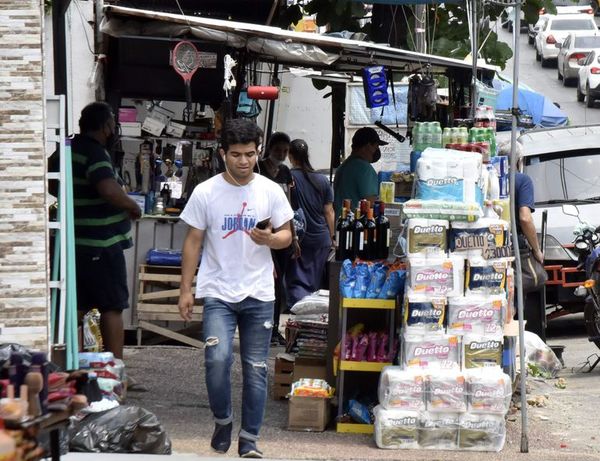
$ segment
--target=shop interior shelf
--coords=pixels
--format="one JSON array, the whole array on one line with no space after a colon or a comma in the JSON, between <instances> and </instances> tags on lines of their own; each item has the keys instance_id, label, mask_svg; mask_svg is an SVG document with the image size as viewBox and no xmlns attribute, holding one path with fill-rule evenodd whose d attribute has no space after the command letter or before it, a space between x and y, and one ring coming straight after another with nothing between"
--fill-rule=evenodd
<instances>
[{"instance_id":1,"label":"shop interior shelf","mask_svg":"<svg viewBox=\"0 0 600 461\"><path fill-rule=\"evenodd\" d=\"M392 365L392 363L386 362L378 362L356 361L346 361L342 360L340 364L340 370L349 371L381 372L384 367Z\"/></svg>"},{"instance_id":2,"label":"shop interior shelf","mask_svg":"<svg viewBox=\"0 0 600 461\"><path fill-rule=\"evenodd\" d=\"M342 423L341 423L337 423L336 428L337 433L350 433L371 434L374 432L374 426L371 424Z\"/></svg>"},{"instance_id":3,"label":"shop interior shelf","mask_svg":"<svg viewBox=\"0 0 600 461\"><path fill-rule=\"evenodd\" d=\"M342 303L343 308L375 309L393 310L396 306L396 302L395 299L374 299L352 298L343 298Z\"/></svg>"}]
</instances>

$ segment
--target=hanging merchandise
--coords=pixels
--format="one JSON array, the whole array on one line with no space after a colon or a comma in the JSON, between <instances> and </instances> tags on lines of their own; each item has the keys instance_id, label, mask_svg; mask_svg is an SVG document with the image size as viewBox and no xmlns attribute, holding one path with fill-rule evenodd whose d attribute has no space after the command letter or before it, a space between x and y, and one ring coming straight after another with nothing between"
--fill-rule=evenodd
<instances>
[{"instance_id":1,"label":"hanging merchandise","mask_svg":"<svg viewBox=\"0 0 600 461\"><path fill-rule=\"evenodd\" d=\"M186 108L186 121L190 121L192 101L191 88L191 80L200 64L200 55L194 45L191 42L183 40L177 44L172 52L171 64L178 74L183 78L185 86Z\"/></svg>"},{"instance_id":2,"label":"hanging merchandise","mask_svg":"<svg viewBox=\"0 0 600 461\"><path fill-rule=\"evenodd\" d=\"M238 116L246 118L253 118L258 117L262 110L256 99L251 99L248 94L248 90L244 89L245 90L240 91L238 103L236 112Z\"/></svg>"},{"instance_id":3,"label":"hanging merchandise","mask_svg":"<svg viewBox=\"0 0 600 461\"><path fill-rule=\"evenodd\" d=\"M437 86L431 75L422 75L418 74L411 77L409 81L409 119L416 121L429 121L436 119L437 90Z\"/></svg>"},{"instance_id":4,"label":"hanging merchandise","mask_svg":"<svg viewBox=\"0 0 600 461\"><path fill-rule=\"evenodd\" d=\"M249 86L247 90L249 98L257 100L274 100L278 99L279 95L279 88L275 86Z\"/></svg>"},{"instance_id":5,"label":"hanging merchandise","mask_svg":"<svg viewBox=\"0 0 600 461\"><path fill-rule=\"evenodd\" d=\"M366 104L368 108L383 107L389 105L389 99L387 89L388 84L385 67L381 66L364 67L362 72L363 80L363 84Z\"/></svg>"}]
</instances>

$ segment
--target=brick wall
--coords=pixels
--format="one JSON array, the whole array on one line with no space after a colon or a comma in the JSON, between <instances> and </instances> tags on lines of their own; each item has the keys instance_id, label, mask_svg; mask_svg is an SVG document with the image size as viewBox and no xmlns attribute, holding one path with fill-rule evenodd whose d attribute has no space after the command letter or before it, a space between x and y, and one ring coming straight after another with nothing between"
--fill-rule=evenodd
<instances>
[{"instance_id":1,"label":"brick wall","mask_svg":"<svg viewBox=\"0 0 600 461\"><path fill-rule=\"evenodd\" d=\"M45 350L48 342L48 312L47 241L45 195L44 111L42 43L42 18L41 0L0 0L0 343L13 342Z\"/></svg>"}]
</instances>

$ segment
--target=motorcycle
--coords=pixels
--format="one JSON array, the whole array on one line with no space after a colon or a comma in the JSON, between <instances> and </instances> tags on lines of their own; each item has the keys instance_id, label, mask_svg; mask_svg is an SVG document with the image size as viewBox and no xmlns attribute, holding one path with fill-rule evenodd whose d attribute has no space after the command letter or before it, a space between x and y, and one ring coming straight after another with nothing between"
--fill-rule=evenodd
<instances>
[{"instance_id":1,"label":"motorcycle","mask_svg":"<svg viewBox=\"0 0 600 461\"><path fill-rule=\"evenodd\" d=\"M586 275L586 281L575 289L575 295L581 297L585 297L584 316L585 325L589 340L593 342L600 348L600 226L595 228L589 224L582 221L579 217L579 209L574 205L563 205L563 211L565 214L577 217L579 221L573 232L575 237L573 251L578 255L578 264L577 268L584 271Z\"/></svg>"}]
</instances>

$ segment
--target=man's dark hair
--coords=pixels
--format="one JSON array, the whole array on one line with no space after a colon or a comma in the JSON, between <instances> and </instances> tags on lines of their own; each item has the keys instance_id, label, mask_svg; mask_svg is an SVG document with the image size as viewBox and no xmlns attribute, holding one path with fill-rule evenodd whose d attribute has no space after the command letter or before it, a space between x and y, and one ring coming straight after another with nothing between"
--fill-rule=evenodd
<instances>
[{"instance_id":1,"label":"man's dark hair","mask_svg":"<svg viewBox=\"0 0 600 461\"><path fill-rule=\"evenodd\" d=\"M266 152L266 155L268 155L270 149L277 144L282 143L290 144L291 140L289 136L285 133L281 132L276 132L271 135L271 136L268 141Z\"/></svg>"},{"instance_id":2,"label":"man's dark hair","mask_svg":"<svg viewBox=\"0 0 600 461\"><path fill-rule=\"evenodd\" d=\"M114 117L114 115L111 106L104 102L92 102L83 108L79 121L80 132L84 133L101 129L105 123Z\"/></svg>"},{"instance_id":3,"label":"man's dark hair","mask_svg":"<svg viewBox=\"0 0 600 461\"><path fill-rule=\"evenodd\" d=\"M254 142L257 148L260 145L263 132L262 131L255 122L241 118L229 120L225 123L221 133L221 145L224 151L227 152L230 146L236 144L246 144Z\"/></svg>"}]
</instances>

